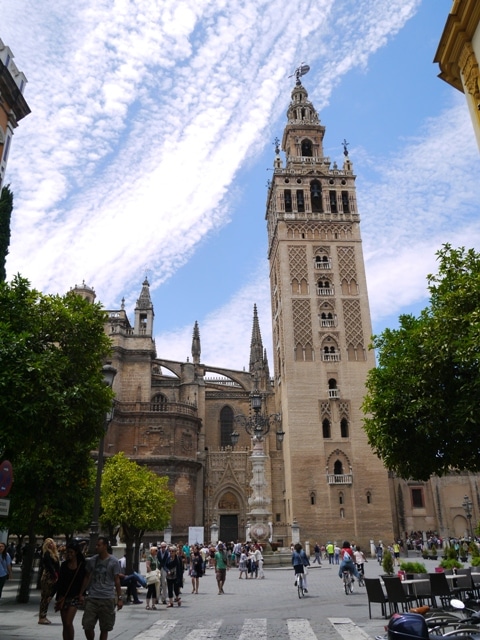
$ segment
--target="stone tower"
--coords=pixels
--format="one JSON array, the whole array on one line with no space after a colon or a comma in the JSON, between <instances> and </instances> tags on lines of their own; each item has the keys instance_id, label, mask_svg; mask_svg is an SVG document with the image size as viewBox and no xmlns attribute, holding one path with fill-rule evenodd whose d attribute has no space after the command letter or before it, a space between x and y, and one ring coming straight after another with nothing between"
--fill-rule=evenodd
<instances>
[{"instance_id":1,"label":"stone tower","mask_svg":"<svg viewBox=\"0 0 480 640\"><path fill-rule=\"evenodd\" d=\"M268 192L266 216L267 222L272 306L276 407L281 413L285 440L283 445L284 485L273 486L273 513L277 520L284 514L287 523L300 525L302 541L329 538L356 540L364 545L370 539L392 539L392 521L387 473L379 459L372 453L363 430L361 409L367 373L375 364L373 352L368 350L371 327L353 169L345 143L343 167L339 167L324 155L323 142L325 131L299 77L292 92L281 147L286 156L284 165L277 142L273 178Z\"/></svg>"},{"instance_id":2,"label":"stone tower","mask_svg":"<svg viewBox=\"0 0 480 640\"><path fill-rule=\"evenodd\" d=\"M10 148L14 130L18 125L19 121L30 113L30 109L23 95L27 80L23 72L19 71L13 60L14 56L10 48L0 39L0 190L3 184Z\"/></svg>"}]
</instances>

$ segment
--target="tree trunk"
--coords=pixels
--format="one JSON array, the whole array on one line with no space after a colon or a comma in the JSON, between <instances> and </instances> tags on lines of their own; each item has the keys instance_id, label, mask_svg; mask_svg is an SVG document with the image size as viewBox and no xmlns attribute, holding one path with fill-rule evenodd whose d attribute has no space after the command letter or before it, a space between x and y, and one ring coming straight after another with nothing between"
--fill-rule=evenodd
<instances>
[{"instance_id":1,"label":"tree trunk","mask_svg":"<svg viewBox=\"0 0 480 640\"><path fill-rule=\"evenodd\" d=\"M144 531L140 531L135 535L134 540L135 547L134 548L133 565L134 571L139 572L140 560L140 550L141 540L144 534Z\"/></svg>"},{"instance_id":2,"label":"tree trunk","mask_svg":"<svg viewBox=\"0 0 480 640\"><path fill-rule=\"evenodd\" d=\"M32 526L28 534L29 542L24 551L23 556L22 563L21 580L17 596L17 603L29 603L30 587L33 579L34 565L34 554L36 537Z\"/></svg>"}]
</instances>

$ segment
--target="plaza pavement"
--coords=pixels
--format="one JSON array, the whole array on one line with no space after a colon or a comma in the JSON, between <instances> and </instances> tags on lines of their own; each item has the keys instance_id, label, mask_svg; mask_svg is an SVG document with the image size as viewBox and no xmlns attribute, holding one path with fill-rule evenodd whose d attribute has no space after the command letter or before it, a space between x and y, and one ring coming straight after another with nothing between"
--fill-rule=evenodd
<instances>
[{"instance_id":1,"label":"plaza pavement","mask_svg":"<svg viewBox=\"0 0 480 640\"><path fill-rule=\"evenodd\" d=\"M200 579L199 595L191 594L191 580L186 573L181 607L167 608L163 605L156 611L147 611L145 607L145 590L139 590L139 597L144 601L143 605L127 605L118 613L114 630L109 635L109 640L204 640L208 638L222 640L343 640L371 640L384 631L385 621L382 617L380 605L372 604L373 619L369 620L366 590L357 586L353 595L344 595L342 582L337 575L339 565L329 565L327 559L321 566L313 565L308 576L308 595L300 601L295 588L292 568L270 568L265 570L265 579L238 580L238 569L232 568L228 571L224 595L218 595L213 569L208 569L206 575ZM29 604L19 604L15 601L21 567L14 566L14 579L6 583L0 603L0 640L62 640L62 629L60 615L54 612L51 603L48 616L53 624L46 626L38 625L39 591L32 589ZM383 571L376 560L371 559L366 566L366 577L377 577ZM78 612L75 621L75 636L76 640L85 638L81 624L82 612ZM428 571L432 571L436 563L429 561ZM146 572L143 564L141 572Z\"/></svg>"}]
</instances>

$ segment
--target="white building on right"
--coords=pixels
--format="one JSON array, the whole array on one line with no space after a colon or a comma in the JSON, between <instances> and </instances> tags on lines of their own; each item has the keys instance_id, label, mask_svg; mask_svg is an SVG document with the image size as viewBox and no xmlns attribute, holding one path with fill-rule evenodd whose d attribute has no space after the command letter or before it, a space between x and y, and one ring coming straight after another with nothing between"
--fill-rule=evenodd
<instances>
[{"instance_id":1,"label":"white building on right","mask_svg":"<svg viewBox=\"0 0 480 640\"><path fill-rule=\"evenodd\" d=\"M465 94L478 145L480 149L480 74L479 70L480 50L480 2L476 0L454 0L452 8L446 22L434 60L441 67L439 77L447 82L457 89Z\"/></svg>"}]
</instances>

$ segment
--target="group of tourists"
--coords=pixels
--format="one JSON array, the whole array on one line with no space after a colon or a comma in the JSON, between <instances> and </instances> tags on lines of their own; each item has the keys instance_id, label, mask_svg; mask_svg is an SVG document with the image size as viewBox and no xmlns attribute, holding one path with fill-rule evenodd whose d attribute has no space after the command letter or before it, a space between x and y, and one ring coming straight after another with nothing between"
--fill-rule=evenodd
<instances>
[{"instance_id":1,"label":"group of tourists","mask_svg":"<svg viewBox=\"0 0 480 640\"><path fill-rule=\"evenodd\" d=\"M192 594L199 594L199 582L208 567L212 567L215 572L219 595L223 595L227 572L235 563L236 555L221 542L216 545L175 545L162 542L157 546L151 546L145 554L146 576L133 572L127 575L125 555L120 561L114 556L107 537L99 536L96 545L96 554L87 560L83 549L74 541L66 544L65 559L62 563L54 539L46 538L42 548L41 594L38 623L44 625L52 624L47 617L49 604L55 597L55 610L61 613L64 640L74 640L73 622L78 609L83 609L82 624L87 640L93 640L97 623L100 628L100 640L106 640L115 623L115 610L120 609L126 604L138 605L144 603L138 597L138 588L146 588L146 610L158 610L162 604L168 607L181 606L184 583L184 574L188 573L191 580ZM255 577L263 577L261 550L258 546L247 551L256 560L256 567L251 563ZM0 558L6 557L7 574L11 576L11 561L3 544L0 548ZM244 561L246 548L242 547L238 568ZM0 593L4 582L0 578ZM122 595L122 588L126 589L126 596Z\"/></svg>"}]
</instances>

